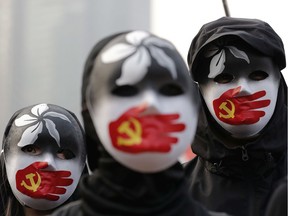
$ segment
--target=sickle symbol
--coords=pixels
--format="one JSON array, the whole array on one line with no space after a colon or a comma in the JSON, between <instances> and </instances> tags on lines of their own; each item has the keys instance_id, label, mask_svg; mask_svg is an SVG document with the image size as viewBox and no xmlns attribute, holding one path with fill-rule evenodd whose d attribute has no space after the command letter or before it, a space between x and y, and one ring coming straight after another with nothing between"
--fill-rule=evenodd
<instances>
[{"instance_id":1,"label":"sickle symbol","mask_svg":"<svg viewBox=\"0 0 288 216\"><path fill-rule=\"evenodd\" d=\"M122 123L121 124L118 128L118 132L121 134L125 134L129 137L127 138L118 137L117 141L118 145L129 146L135 145L139 145L141 142L141 137L142 131L140 123L137 119L133 118L130 118L130 119ZM133 127L134 125L135 130L134 130L130 127L131 123Z\"/></svg>"},{"instance_id":2,"label":"sickle symbol","mask_svg":"<svg viewBox=\"0 0 288 216\"><path fill-rule=\"evenodd\" d=\"M37 173L39 172L36 172L37 176L38 179L36 183L35 184L34 178L35 174L34 173L30 173L25 176L27 180L31 181L30 182L30 185L27 185L25 181L23 180L22 179L21 186L24 186L26 189L31 190L34 192L36 192L36 191L40 185L41 183L41 178L39 174Z\"/></svg>"},{"instance_id":3,"label":"sickle symbol","mask_svg":"<svg viewBox=\"0 0 288 216\"><path fill-rule=\"evenodd\" d=\"M230 118L234 118L235 116L234 117L235 110L235 106L232 101L231 101L227 99L226 101L228 101L231 106L231 108L230 110L227 106L227 102L222 102L220 106L219 107L220 110L224 110L227 114L226 115L220 112L219 115L220 119L221 117L226 119Z\"/></svg>"}]
</instances>

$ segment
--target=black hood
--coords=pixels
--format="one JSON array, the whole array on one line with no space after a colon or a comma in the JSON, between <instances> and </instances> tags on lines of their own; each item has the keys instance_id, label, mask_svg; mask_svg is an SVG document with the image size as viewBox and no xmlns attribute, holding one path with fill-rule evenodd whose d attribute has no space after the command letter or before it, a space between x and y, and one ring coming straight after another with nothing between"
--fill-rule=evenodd
<instances>
[{"instance_id":1,"label":"black hood","mask_svg":"<svg viewBox=\"0 0 288 216\"><path fill-rule=\"evenodd\" d=\"M194 76L196 82L198 78L196 69L199 55L205 46L221 37L232 38L240 38L255 49L267 56L272 57L277 64L280 70L284 69L286 65L284 46L282 40L269 24L260 20L256 19L235 18L227 17L224 17L208 23L202 26L198 33L194 38L190 46L187 59L190 71Z\"/></svg>"}]
</instances>

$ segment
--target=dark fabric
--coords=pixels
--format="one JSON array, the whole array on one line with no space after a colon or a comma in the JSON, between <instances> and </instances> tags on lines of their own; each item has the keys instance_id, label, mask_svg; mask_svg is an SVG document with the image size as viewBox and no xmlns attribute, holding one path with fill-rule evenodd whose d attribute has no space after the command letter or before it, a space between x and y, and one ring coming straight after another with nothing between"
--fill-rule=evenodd
<instances>
[{"instance_id":1,"label":"dark fabric","mask_svg":"<svg viewBox=\"0 0 288 216\"><path fill-rule=\"evenodd\" d=\"M287 86L282 75L279 70L281 77L275 110L273 115L267 125L262 130L256 138L250 139L235 139L216 122L211 115L203 99L195 138L192 144L192 150L198 156L185 165L185 171L190 183L189 189L194 199L201 203L210 210L217 211L226 212L236 216L263 216L269 194L275 183L287 175ZM202 71L192 70L196 67L197 57L202 48L210 42L225 35L238 36L257 49L263 46L262 52L269 56L273 56L278 59L277 61L279 68L285 67L285 58L283 45L281 40L268 24L258 20L254 20L230 18L222 18L203 26L198 35L196 36L191 45L188 58L190 69L195 77ZM240 146L232 149L228 146Z\"/></svg>"},{"instance_id":2,"label":"dark fabric","mask_svg":"<svg viewBox=\"0 0 288 216\"><path fill-rule=\"evenodd\" d=\"M287 175L286 177L279 181L271 193L267 207L266 213L265 216L286 216L287 214Z\"/></svg>"},{"instance_id":3,"label":"dark fabric","mask_svg":"<svg viewBox=\"0 0 288 216\"><path fill-rule=\"evenodd\" d=\"M239 176L227 176L221 172L217 173L217 169L225 169L225 167L217 167L217 163L213 164L212 169L207 168L203 160L198 156L186 165L186 171L191 183L189 189L193 198L202 204L210 211L223 212L236 216L263 216L265 212L264 210L266 206L266 201L269 195L269 192L274 183L280 178L282 172L279 168L279 166L285 166L284 162L284 158L278 163L278 167L268 171L263 175L252 175L252 170L249 170L248 164L244 169L246 168L250 174L244 175L239 178Z\"/></svg>"},{"instance_id":4,"label":"dark fabric","mask_svg":"<svg viewBox=\"0 0 288 216\"><path fill-rule=\"evenodd\" d=\"M208 215L202 208L194 203L188 194L187 189L187 185L184 179L184 174L182 166L178 164L162 172L153 174L143 174L135 172L124 167L112 160L107 159L101 162L99 169L94 175L83 180L81 185L82 191L83 203L82 208L85 213L84 215L123 215L127 216L131 215L160 215L158 216L165 215L178 215Z\"/></svg>"},{"instance_id":5,"label":"dark fabric","mask_svg":"<svg viewBox=\"0 0 288 216\"><path fill-rule=\"evenodd\" d=\"M269 56L273 58L281 71L286 65L285 54L283 42L276 32L272 28L269 24L260 20L256 19L235 18L229 17L222 17L222 18L206 24L202 26L202 27L198 33L194 38L189 49L188 57L187 59L189 67L193 74L195 80L198 80L197 74L195 69L198 63L197 59L203 47L221 37L231 38L236 37L240 38L243 40L255 49L267 56Z\"/></svg>"},{"instance_id":6,"label":"dark fabric","mask_svg":"<svg viewBox=\"0 0 288 216\"><path fill-rule=\"evenodd\" d=\"M165 216L187 216L195 215L199 216L214 215L208 213L201 205L192 200L187 190L187 183L185 180L182 164L177 164L170 168L160 173L150 174L143 174L135 172L124 167L113 160L108 158L99 162L99 170L94 171L93 175L84 177L80 184L82 199L80 203L70 204L61 208L52 215L59 216L72 215L87 216L98 216L102 215L113 216Z\"/></svg>"},{"instance_id":7,"label":"dark fabric","mask_svg":"<svg viewBox=\"0 0 288 216\"><path fill-rule=\"evenodd\" d=\"M83 216L83 212L81 210L81 205L82 201L80 200L69 203L69 204L66 205L61 208L60 208L51 214L51 216Z\"/></svg>"}]
</instances>

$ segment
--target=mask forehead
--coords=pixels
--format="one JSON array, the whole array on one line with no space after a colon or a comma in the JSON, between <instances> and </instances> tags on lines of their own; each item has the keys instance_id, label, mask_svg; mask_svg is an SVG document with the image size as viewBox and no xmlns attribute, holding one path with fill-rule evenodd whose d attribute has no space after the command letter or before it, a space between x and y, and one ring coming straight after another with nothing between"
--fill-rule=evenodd
<instances>
[{"instance_id":1,"label":"mask forehead","mask_svg":"<svg viewBox=\"0 0 288 216\"><path fill-rule=\"evenodd\" d=\"M65 148L72 149L76 152L82 153L85 152L85 148L82 129L78 121L69 113L64 109L54 105L48 104L37 104L39 105L32 106L25 108L13 118L13 122L11 122L11 126L4 140L3 146L6 157L10 151L17 151L23 147L29 145L37 144L46 145L51 145L51 147L60 148Z\"/></svg>"},{"instance_id":2,"label":"mask forehead","mask_svg":"<svg viewBox=\"0 0 288 216\"><path fill-rule=\"evenodd\" d=\"M254 71L262 71L272 75L273 76L279 78L280 76L280 71L275 61L270 57L264 55L258 51L252 48L243 42L238 40L232 43L228 43L228 45L222 44L223 42L220 40L209 45L205 48L201 56L201 60L199 65L197 71L199 71L199 83L205 83L208 79L213 79L220 74L225 73L229 73L235 76L244 76Z\"/></svg>"},{"instance_id":3,"label":"mask forehead","mask_svg":"<svg viewBox=\"0 0 288 216\"><path fill-rule=\"evenodd\" d=\"M118 86L129 85L136 85L147 80L155 82L172 81L180 82L185 86L187 83L187 68L180 55L172 44L166 40L155 37L146 32L140 31L134 31L117 37L107 44L95 59L90 81L90 87L95 91L94 98L105 90L110 91Z\"/></svg>"},{"instance_id":4,"label":"mask forehead","mask_svg":"<svg viewBox=\"0 0 288 216\"><path fill-rule=\"evenodd\" d=\"M242 54L242 56L238 58L233 54L228 52L226 55L225 67L223 71L223 73L228 73L232 74L235 78L240 77L244 77L247 79L252 79L251 74L251 73L256 72L263 72L265 73L276 81L280 79L280 72L277 66L270 57L262 55L253 51L249 50L242 50L238 49ZM210 67L210 73L213 72L211 71L213 67ZM212 77L210 78L214 78L216 77Z\"/></svg>"}]
</instances>

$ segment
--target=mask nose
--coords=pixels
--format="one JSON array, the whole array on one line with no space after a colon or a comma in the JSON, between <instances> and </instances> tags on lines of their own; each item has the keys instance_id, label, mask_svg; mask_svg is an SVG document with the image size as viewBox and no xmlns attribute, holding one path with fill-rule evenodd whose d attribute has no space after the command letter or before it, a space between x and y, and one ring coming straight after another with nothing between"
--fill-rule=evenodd
<instances>
[{"instance_id":1,"label":"mask nose","mask_svg":"<svg viewBox=\"0 0 288 216\"><path fill-rule=\"evenodd\" d=\"M147 109L145 113L148 114L152 114L159 113L160 111L160 106L158 97L155 91L151 89L147 90L146 90L143 95L143 104L144 102L147 106Z\"/></svg>"},{"instance_id":2,"label":"mask nose","mask_svg":"<svg viewBox=\"0 0 288 216\"><path fill-rule=\"evenodd\" d=\"M52 170L56 170L57 166L56 167L55 156L48 152L49 153L45 153L44 158L43 158L45 162L49 163L48 164L48 167L45 169Z\"/></svg>"},{"instance_id":3,"label":"mask nose","mask_svg":"<svg viewBox=\"0 0 288 216\"><path fill-rule=\"evenodd\" d=\"M242 87L241 88L241 89L238 95L236 96L244 96L253 94L253 93L248 80L245 78L240 78L238 82L238 86Z\"/></svg>"}]
</instances>

